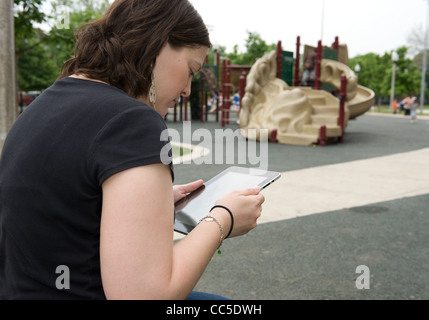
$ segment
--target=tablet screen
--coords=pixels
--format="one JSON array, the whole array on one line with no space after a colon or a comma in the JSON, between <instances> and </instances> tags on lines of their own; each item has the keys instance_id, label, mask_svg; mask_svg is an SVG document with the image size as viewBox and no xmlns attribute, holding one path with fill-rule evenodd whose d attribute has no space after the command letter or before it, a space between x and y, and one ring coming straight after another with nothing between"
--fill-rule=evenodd
<instances>
[{"instance_id":1,"label":"tablet screen","mask_svg":"<svg viewBox=\"0 0 429 320\"><path fill-rule=\"evenodd\" d=\"M181 233L187 234L195 227L202 218L208 215L210 210L218 199L230 191L243 189L256 186L265 187L280 177L280 173L267 171L262 174L252 174L251 170L247 168L235 167L230 167L207 182L203 186L175 204L175 230Z\"/></svg>"}]
</instances>

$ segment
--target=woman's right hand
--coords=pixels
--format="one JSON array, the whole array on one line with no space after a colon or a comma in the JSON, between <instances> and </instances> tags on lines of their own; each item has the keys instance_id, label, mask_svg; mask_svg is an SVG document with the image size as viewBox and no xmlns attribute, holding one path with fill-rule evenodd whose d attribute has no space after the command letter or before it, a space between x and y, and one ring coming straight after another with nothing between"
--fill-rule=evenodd
<instances>
[{"instance_id":1,"label":"woman's right hand","mask_svg":"<svg viewBox=\"0 0 429 320\"><path fill-rule=\"evenodd\" d=\"M256 187L233 191L226 194L216 201L215 205L221 205L227 207L233 215L234 221L233 230L228 238L244 235L257 226L257 220L260 216L262 211L262 204L265 200L265 198L260 192L260 187L256 186ZM217 207L210 214L216 217L222 217L222 220L227 222L223 225L225 236L229 232L231 224L231 219L229 214L225 209Z\"/></svg>"}]
</instances>

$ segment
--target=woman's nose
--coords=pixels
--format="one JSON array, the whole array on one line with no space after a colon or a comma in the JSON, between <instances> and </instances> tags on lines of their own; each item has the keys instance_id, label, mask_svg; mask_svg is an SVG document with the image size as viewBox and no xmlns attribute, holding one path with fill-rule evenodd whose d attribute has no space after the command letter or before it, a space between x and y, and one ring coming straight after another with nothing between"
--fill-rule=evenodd
<instances>
[{"instance_id":1,"label":"woman's nose","mask_svg":"<svg viewBox=\"0 0 429 320\"><path fill-rule=\"evenodd\" d=\"M192 80L190 79L187 84L183 91L182 90L181 96L185 97L189 97L191 93L191 86Z\"/></svg>"}]
</instances>

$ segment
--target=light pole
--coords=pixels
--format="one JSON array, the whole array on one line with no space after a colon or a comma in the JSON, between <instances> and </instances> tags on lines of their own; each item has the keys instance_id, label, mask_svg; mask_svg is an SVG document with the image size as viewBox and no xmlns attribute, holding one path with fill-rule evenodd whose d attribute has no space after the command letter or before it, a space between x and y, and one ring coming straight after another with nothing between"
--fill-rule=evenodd
<instances>
[{"instance_id":1,"label":"light pole","mask_svg":"<svg viewBox=\"0 0 429 320\"><path fill-rule=\"evenodd\" d=\"M14 32L13 0L1 0L0 3L0 80L0 154L5 139L8 132L17 117L17 106L15 82L15 55Z\"/></svg>"},{"instance_id":2,"label":"light pole","mask_svg":"<svg viewBox=\"0 0 429 320\"><path fill-rule=\"evenodd\" d=\"M393 51L392 54L392 60L393 64L392 73L391 90L390 103L390 110L393 111L393 104L395 91L395 87L396 69L396 63L399 59L398 53L395 51Z\"/></svg>"},{"instance_id":3,"label":"light pole","mask_svg":"<svg viewBox=\"0 0 429 320\"><path fill-rule=\"evenodd\" d=\"M323 43L324 30L324 26L325 12L325 0L322 0L322 10L321 27L321 35L320 39Z\"/></svg>"},{"instance_id":4,"label":"light pole","mask_svg":"<svg viewBox=\"0 0 429 320\"><path fill-rule=\"evenodd\" d=\"M425 93L426 84L426 80L427 60L427 51L428 31L429 10L429 0L428 1L427 10L426 25L425 29L424 48L423 66L422 75L421 86L420 107L420 112L423 113Z\"/></svg>"}]
</instances>

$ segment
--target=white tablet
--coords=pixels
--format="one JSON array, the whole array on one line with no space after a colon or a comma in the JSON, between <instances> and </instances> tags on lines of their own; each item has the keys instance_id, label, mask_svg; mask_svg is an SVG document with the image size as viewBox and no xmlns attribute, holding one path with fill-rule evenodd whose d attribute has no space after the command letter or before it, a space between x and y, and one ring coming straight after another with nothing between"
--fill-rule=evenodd
<instances>
[{"instance_id":1,"label":"white tablet","mask_svg":"<svg viewBox=\"0 0 429 320\"><path fill-rule=\"evenodd\" d=\"M230 191L243 189L258 186L262 189L268 186L280 177L280 173L276 172L239 167L233 166L223 171L208 181L201 187L188 195L184 198L175 203L175 217L174 230L180 233L187 234L196 226L201 219L208 215L210 210L218 199Z\"/></svg>"}]
</instances>

